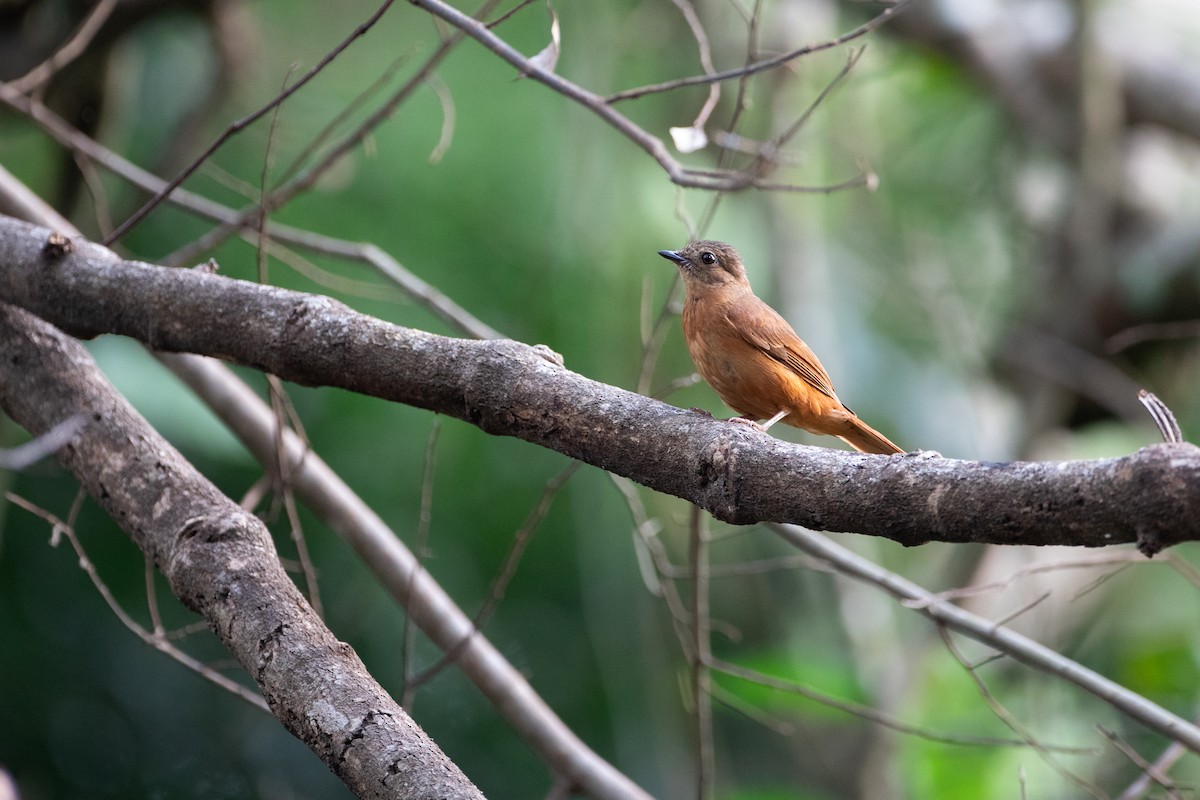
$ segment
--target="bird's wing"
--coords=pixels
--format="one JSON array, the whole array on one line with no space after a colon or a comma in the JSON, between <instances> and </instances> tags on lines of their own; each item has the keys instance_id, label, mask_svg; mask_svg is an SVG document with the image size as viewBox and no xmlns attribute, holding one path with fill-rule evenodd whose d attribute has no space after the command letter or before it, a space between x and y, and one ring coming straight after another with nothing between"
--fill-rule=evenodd
<instances>
[{"instance_id":1,"label":"bird's wing","mask_svg":"<svg viewBox=\"0 0 1200 800\"><path fill-rule=\"evenodd\" d=\"M769 306L761 303L734 303L726 310L726 318L730 324L747 342L790 369L817 390L833 399L837 399L831 380L814 353L798 336L787 322Z\"/></svg>"}]
</instances>

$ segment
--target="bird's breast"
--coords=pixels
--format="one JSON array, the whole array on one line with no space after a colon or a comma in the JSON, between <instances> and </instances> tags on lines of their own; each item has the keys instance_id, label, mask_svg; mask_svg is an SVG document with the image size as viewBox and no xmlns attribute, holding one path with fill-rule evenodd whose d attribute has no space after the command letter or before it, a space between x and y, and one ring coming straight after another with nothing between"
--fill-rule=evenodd
<instances>
[{"instance_id":1,"label":"bird's breast","mask_svg":"<svg viewBox=\"0 0 1200 800\"><path fill-rule=\"evenodd\" d=\"M798 374L749 341L730 321L724 309L716 303L685 302L683 325L688 349L698 372L726 404L740 413L758 419L769 419L785 408L794 413L785 422L802 427L801 420L823 415L829 406L840 404L812 387Z\"/></svg>"}]
</instances>

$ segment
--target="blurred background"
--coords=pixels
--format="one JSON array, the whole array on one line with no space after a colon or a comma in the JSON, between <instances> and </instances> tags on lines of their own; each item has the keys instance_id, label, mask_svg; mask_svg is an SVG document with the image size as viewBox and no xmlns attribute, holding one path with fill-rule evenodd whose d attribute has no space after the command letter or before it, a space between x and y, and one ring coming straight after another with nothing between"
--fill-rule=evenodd
<instances>
[{"instance_id":1,"label":"blurred background","mask_svg":"<svg viewBox=\"0 0 1200 800\"><path fill-rule=\"evenodd\" d=\"M698 235L732 242L745 256L753 285L818 352L846 404L903 447L981 460L1094 458L1125 455L1160 438L1135 393L1151 389L1176 412L1187 438L1200 431L1200 20L1188 0L962 2L921 0L852 46L866 51L781 150L773 180L818 189L860 178L844 191L743 192L721 197L675 187L645 153L590 112L516 72L472 40L459 44L395 114L271 219L349 241L373 242L506 337L551 346L575 372L631 390L660 393L693 371L680 335L674 269L655 254ZM153 651L126 631L43 520L8 504L0 533L0 761L26 798L348 797L340 783L275 721ZM657 797L693 796L696 773L685 660L664 603L646 587L629 503L599 469L583 466L555 496L485 633L589 745ZM977 673L1036 742L1082 749L1048 756L1030 747L943 744L724 675L715 676L716 796L727 798L1118 796L1141 772L1096 729L1100 724L1152 761L1167 743L1073 687L1001 658ZM122 2L85 52L39 90L48 108L109 149L159 176L172 177L227 127L291 84L378 7L371 2ZM931 733L1016 739L932 625L875 591L801 561L767 530L710 525L714 563L759 565L712 578L713 648L718 656L887 713ZM1197 711L1199 588L1191 544L1148 563L1122 548L1099 552L930 545L907 551L882 539L834 535L838 541L936 591L1018 578L963 603L1015 627L1188 718ZM429 474L428 569L469 614L482 605L518 531L566 457L427 413L335 390L287 387L314 448L412 547L418 547L423 479ZM409 3L398 3L312 83L222 147L185 186L236 210L256 201L266 164L273 184L358 124L423 65L449 30ZM619 0L600 4L555 4L562 35L558 74L602 94L702 72L697 42L677 3ZM108 375L154 425L230 497L243 498L263 470L198 402L134 342L104 336L88 345ZM411 713L489 797L545 796L551 775L466 679L451 668L417 691ZM63 148L24 113L0 109L0 162L92 237L103 238L147 197L108 170ZM328 625L398 697L405 680L405 617L340 539L303 516ZM867 21L884 6L831 0L695 0L717 70L831 38ZM365 265L308 252L269 261L270 283L328 295L399 325L461 335ZM793 125L847 64L847 47L815 53L745 81L734 143L750 150ZM24 76L69 37L92 4L67 0L0 0L0 81ZM112 521L85 501L75 530L122 606L146 623L147 581L142 556ZM163 263L214 226L189 212L164 205L119 242L123 255ZM709 94L702 85L621 102L617 108L655 136L692 124ZM66 518L77 487L53 462L0 477L6 489ZM686 504L639 488L637 494L675 562L687 563ZM524 54L550 42L550 12L533 2L494 29ZM214 257L225 276L258 279L255 247L235 239L210 250L185 250L186 266ZM186 651L242 680L215 639L201 629L178 642ZM664 394L666 402L729 416L709 387L696 382ZM739 82L727 81L705 130L720 142L739 104ZM269 500L261 505L284 559L296 559L286 520ZM158 581L156 593L168 626L195 623ZM680 159L697 168L718 165L722 152L716 143ZM831 448L841 444L776 426L771 435ZM416 636L409 668L430 664L438 653ZM1171 772L1182 785L1200 780L1194 755ZM25 435L3 419L7 447ZM958 642L973 661L989 651ZM263 375L239 371L265 394Z\"/></svg>"}]
</instances>

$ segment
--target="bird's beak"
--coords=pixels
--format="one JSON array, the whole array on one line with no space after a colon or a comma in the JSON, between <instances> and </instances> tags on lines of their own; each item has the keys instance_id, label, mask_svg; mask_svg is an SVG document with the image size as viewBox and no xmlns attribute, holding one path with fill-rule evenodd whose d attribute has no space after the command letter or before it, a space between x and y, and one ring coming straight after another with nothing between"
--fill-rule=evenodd
<instances>
[{"instance_id":1,"label":"bird's beak","mask_svg":"<svg viewBox=\"0 0 1200 800\"><path fill-rule=\"evenodd\" d=\"M661 256L678 264L686 264L688 263L687 259L676 251L662 250L657 252Z\"/></svg>"}]
</instances>

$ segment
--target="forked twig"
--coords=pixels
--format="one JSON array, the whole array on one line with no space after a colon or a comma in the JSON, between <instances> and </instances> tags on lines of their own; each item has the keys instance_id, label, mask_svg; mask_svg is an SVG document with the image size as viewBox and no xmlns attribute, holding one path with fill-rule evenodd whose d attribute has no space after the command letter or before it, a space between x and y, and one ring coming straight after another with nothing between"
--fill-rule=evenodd
<instances>
[{"instance_id":1,"label":"forked twig","mask_svg":"<svg viewBox=\"0 0 1200 800\"><path fill-rule=\"evenodd\" d=\"M364 22L360 24L341 42L331 50L301 78L255 111L231 124L195 159L103 241L104 245L110 245L121 238L159 205L171 192L177 188L214 154L225 142L276 108L313 79L354 42L374 26L395 0L384 0L381 6Z\"/></svg>"},{"instance_id":2,"label":"forked twig","mask_svg":"<svg viewBox=\"0 0 1200 800\"><path fill-rule=\"evenodd\" d=\"M64 521L48 511L37 506L14 493L6 492L5 497L8 501L41 518L52 525L52 537L66 536L76 554L80 568L84 570L100 595L120 622L146 644L171 658L202 677L264 712L271 713L267 703L260 695L222 675L171 644L166 636L157 631L149 631L129 615L120 604L100 576L94 564L88 556L77 536L72 521ZM77 510L79 505L77 501L72 510Z\"/></svg>"}]
</instances>

